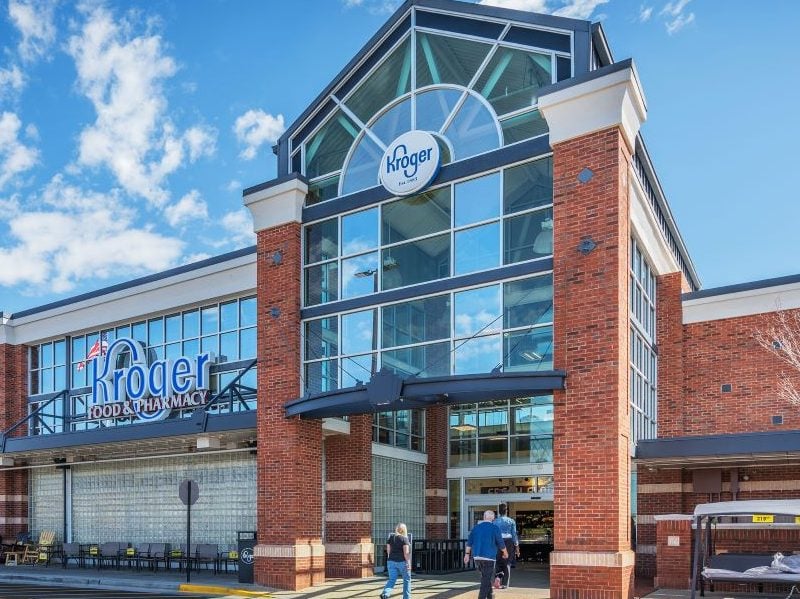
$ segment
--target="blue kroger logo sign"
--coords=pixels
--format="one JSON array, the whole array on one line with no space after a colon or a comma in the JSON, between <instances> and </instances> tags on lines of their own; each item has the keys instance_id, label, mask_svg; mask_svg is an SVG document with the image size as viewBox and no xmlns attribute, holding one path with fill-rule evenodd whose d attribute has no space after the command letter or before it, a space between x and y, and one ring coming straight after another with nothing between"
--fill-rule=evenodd
<instances>
[{"instance_id":1,"label":"blue kroger logo sign","mask_svg":"<svg viewBox=\"0 0 800 599\"><path fill-rule=\"evenodd\" d=\"M428 186L438 173L441 158L439 146L435 138L432 134L422 131L410 131L397 138L388 146L381 160L379 178L382 185L393 195L403 196L415 193Z\"/></svg>"},{"instance_id":2,"label":"blue kroger logo sign","mask_svg":"<svg viewBox=\"0 0 800 599\"><path fill-rule=\"evenodd\" d=\"M89 419L135 418L141 421L153 421L165 419L173 409L187 409L204 405L208 399L210 387L210 366L215 360L214 354L209 352L199 354L193 357L180 357L176 359L157 359L148 364L146 351L140 342L127 338L120 338L110 344L105 355L94 360L92 364L92 397L88 412ZM127 351L130 355L125 368L116 368L118 357Z\"/></svg>"}]
</instances>

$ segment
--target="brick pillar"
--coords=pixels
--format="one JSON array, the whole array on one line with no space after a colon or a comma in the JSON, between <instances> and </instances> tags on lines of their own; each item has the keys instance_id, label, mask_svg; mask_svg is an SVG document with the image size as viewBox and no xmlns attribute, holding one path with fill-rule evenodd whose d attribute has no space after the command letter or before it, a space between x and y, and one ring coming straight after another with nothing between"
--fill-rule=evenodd
<instances>
[{"instance_id":1,"label":"brick pillar","mask_svg":"<svg viewBox=\"0 0 800 599\"><path fill-rule=\"evenodd\" d=\"M683 436L685 414L683 354L684 345L683 340L682 306L681 295L688 287L685 278L680 271L659 276L657 280L657 334L659 371L667 376L659 376L658 401L658 437Z\"/></svg>"},{"instance_id":2,"label":"brick pillar","mask_svg":"<svg viewBox=\"0 0 800 599\"><path fill-rule=\"evenodd\" d=\"M427 409L425 415L427 464L426 469L426 507L425 516L426 528L425 532L426 538L437 539L445 539L449 537L449 513L447 479L446 475L448 448L448 433L447 410L446 406L435 406Z\"/></svg>"},{"instance_id":3,"label":"brick pillar","mask_svg":"<svg viewBox=\"0 0 800 599\"><path fill-rule=\"evenodd\" d=\"M657 575L654 580L654 587L659 588L667 588L684 589L689 588L691 579L692 557L692 527L691 516L677 515L664 515L656 517L657 541Z\"/></svg>"},{"instance_id":4,"label":"brick pillar","mask_svg":"<svg viewBox=\"0 0 800 599\"><path fill-rule=\"evenodd\" d=\"M629 181L631 152L644 107L632 67L608 74L609 69L599 69L588 82L542 96L540 102L551 132L554 179L554 367L567 372L567 389L554 393L554 469L555 549L550 558L550 596L554 599L624 599L632 596L634 559L630 537L630 418L628 406L629 268L630 221L629 212ZM631 131L632 117L636 117L636 131Z\"/></svg>"},{"instance_id":5,"label":"brick pillar","mask_svg":"<svg viewBox=\"0 0 800 599\"><path fill-rule=\"evenodd\" d=\"M301 212L308 186L298 178L271 186L246 190L244 203L252 211L257 240L257 302L258 306L257 511L258 544L255 549L255 581L260 584L291 590L298 590L324 581L324 547L322 543L322 430L320 421L285 418L284 403L302 395L300 341Z\"/></svg>"},{"instance_id":6,"label":"brick pillar","mask_svg":"<svg viewBox=\"0 0 800 599\"><path fill-rule=\"evenodd\" d=\"M372 536L372 415L350 416L350 434L329 436L325 438L326 490L325 517L325 573L327 577L363 578L374 575L374 550Z\"/></svg>"},{"instance_id":7,"label":"brick pillar","mask_svg":"<svg viewBox=\"0 0 800 599\"><path fill-rule=\"evenodd\" d=\"M27 346L0 343L0 432L5 431L18 421L26 414L27 398ZM0 534L3 539L13 539L17 533L28 531L28 470L15 470L8 472L0 472ZM27 429L23 425L12 436L19 436L26 433ZM4 330L8 326L0 321L0 338L4 338Z\"/></svg>"},{"instance_id":8,"label":"brick pillar","mask_svg":"<svg viewBox=\"0 0 800 599\"><path fill-rule=\"evenodd\" d=\"M657 563L657 541L656 518L665 514L679 514L688 512L683 501L683 470L674 468L668 469L656 469L641 463L637 465L637 502L636 557L636 572L637 576L654 578L658 576Z\"/></svg>"}]
</instances>

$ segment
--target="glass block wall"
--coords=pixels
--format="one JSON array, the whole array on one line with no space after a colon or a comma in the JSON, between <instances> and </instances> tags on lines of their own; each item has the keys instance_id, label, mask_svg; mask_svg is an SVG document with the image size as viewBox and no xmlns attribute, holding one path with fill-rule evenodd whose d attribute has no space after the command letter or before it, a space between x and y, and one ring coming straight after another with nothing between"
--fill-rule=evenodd
<instances>
[{"instance_id":1,"label":"glass block wall","mask_svg":"<svg viewBox=\"0 0 800 599\"><path fill-rule=\"evenodd\" d=\"M417 539L425 538L425 465L417 463L378 456L373 456L373 490L372 499L373 527L372 534L375 547L375 566L385 566L385 541L398 522L405 522L411 535Z\"/></svg>"},{"instance_id":2,"label":"glass block wall","mask_svg":"<svg viewBox=\"0 0 800 599\"><path fill-rule=\"evenodd\" d=\"M221 546L236 544L236 531L256 531L256 478L255 457L243 452L212 455L196 455L74 466L72 472L73 540L82 543L118 542L141 543L150 542L185 543L186 529L186 508L178 497L179 483L188 478L197 481L201 495L192 509L192 542L215 543ZM31 529L36 535L42 528L63 531L60 491L61 477L51 480L51 475L34 471L32 488L38 490L53 487L53 497L49 497L49 491L32 493L30 507Z\"/></svg>"},{"instance_id":3,"label":"glass block wall","mask_svg":"<svg viewBox=\"0 0 800 599\"><path fill-rule=\"evenodd\" d=\"M29 528L33 538L38 538L40 531L56 531L56 539L63 542L64 537L63 506L64 499L63 488L63 472L54 468L31 469L29 479Z\"/></svg>"}]
</instances>

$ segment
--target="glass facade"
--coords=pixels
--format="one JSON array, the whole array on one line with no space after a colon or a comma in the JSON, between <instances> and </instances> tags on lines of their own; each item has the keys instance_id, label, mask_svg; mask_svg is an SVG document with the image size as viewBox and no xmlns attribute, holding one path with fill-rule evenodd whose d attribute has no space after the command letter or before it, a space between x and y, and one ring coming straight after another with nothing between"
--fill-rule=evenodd
<instances>
[{"instance_id":1,"label":"glass facade","mask_svg":"<svg viewBox=\"0 0 800 599\"><path fill-rule=\"evenodd\" d=\"M402 410L394 412L381 412L373 415L373 442L421 452L425 451L424 439L425 440L424 410Z\"/></svg>"},{"instance_id":2,"label":"glass facade","mask_svg":"<svg viewBox=\"0 0 800 599\"><path fill-rule=\"evenodd\" d=\"M429 190L408 198L390 200L373 207L309 224L304 229L304 305L311 306L441 279L549 257L553 250L552 175L552 158L547 157Z\"/></svg>"},{"instance_id":3,"label":"glass facade","mask_svg":"<svg viewBox=\"0 0 800 599\"><path fill-rule=\"evenodd\" d=\"M656 341L656 277L635 239L631 239L630 250L630 328L629 353L630 357L629 392L631 412L631 451L639 439L652 439L657 437L657 381L658 361L655 349Z\"/></svg>"},{"instance_id":4,"label":"glass facade","mask_svg":"<svg viewBox=\"0 0 800 599\"><path fill-rule=\"evenodd\" d=\"M538 89L571 76L571 60L568 37L549 50L543 47L527 50L519 46L518 35L502 40L482 41L455 33L413 28L397 40L379 63L355 86L331 96L329 101L336 107L324 121L310 132L303 130L291 141L291 167L310 179L309 205L360 191L378 185L378 164L387 146L402 133L415 129L435 133L445 153L443 163L465 159L514 143L547 133L547 126L537 109Z\"/></svg>"},{"instance_id":5,"label":"glass facade","mask_svg":"<svg viewBox=\"0 0 800 599\"><path fill-rule=\"evenodd\" d=\"M449 467L498 466L513 464L548 463L553 461L553 399L551 395L543 395L529 398L452 406L449 413Z\"/></svg>"}]
</instances>

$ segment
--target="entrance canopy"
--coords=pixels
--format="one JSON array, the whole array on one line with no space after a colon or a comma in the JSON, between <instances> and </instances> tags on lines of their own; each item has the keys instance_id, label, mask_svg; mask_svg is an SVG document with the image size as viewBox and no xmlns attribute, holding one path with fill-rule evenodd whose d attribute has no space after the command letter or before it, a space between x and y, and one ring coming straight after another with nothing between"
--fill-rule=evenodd
<instances>
[{"instance_id":1,"label":"entrance canopy","mask_svg":"<svg viewBox=\"0 0 800 599\"><path fill-rule=\"evenodd\" d=\"M709 503L696 506L694 513L695 518L699 518L715 516L732 516L762 514L796 516L800 516L800 500L751 500L749 501L738 501Z\"/></svg>"}]
</instances>

